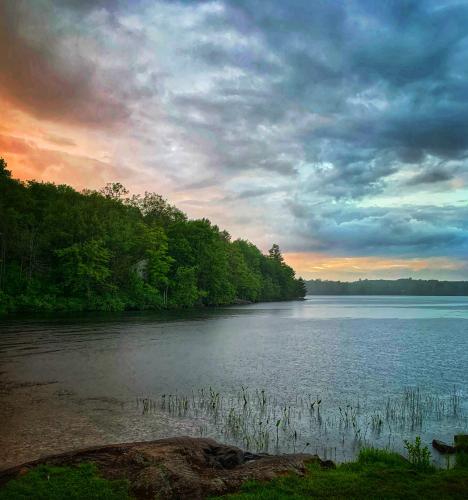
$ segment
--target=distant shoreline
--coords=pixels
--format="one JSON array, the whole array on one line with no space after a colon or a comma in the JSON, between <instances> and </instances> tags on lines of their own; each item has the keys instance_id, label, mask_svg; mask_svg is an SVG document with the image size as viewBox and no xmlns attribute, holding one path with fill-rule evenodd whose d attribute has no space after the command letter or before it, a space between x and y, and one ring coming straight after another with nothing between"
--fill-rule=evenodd
<instances>
[{"instance_id":1,"label":"distant shoreline","mask_svg":"<svg viewBox=\"0 0 468 500\"><path fill-rule=\"evenodd\" d=\"M324 293L307 293L306 298L309 296L333 296L340 297L338 296L371 297L375 296L388 297L401 297L405 296L410 297L468 297L468 294L427 294L393 293ZM304 300L302 299L296 299L299 300Z\"/></svg>"},{"instance_id":2,"label":"distant shoreline","mask_svg":"<svg viewBox=\"0 0 468 500\"><path fill-rule=\"evenodd\" d=\"M327 280L312 280L306 281L306 285L307 295L345 295L354 296L358 295L371 296L468 296L468 281L450 281L428 280L406 278L408 279L386 280L371 280L365 279L352 282L347 282Z\"/></svg>"}]
</instances>

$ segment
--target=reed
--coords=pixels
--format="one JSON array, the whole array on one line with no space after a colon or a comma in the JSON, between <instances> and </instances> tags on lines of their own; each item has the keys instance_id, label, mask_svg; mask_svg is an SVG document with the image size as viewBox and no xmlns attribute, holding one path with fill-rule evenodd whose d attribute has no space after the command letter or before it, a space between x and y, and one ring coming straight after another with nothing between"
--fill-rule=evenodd
<instances>
[{"instance_id":1,"label":"reed","mask_svg":"<svg viewBox=\"0 0 468 500\"><path fill-rule=\"evenodd\" d=\"M201 436L209 435L256 452L289 452L309 448L311 442L329 443L320 450L322 455L337 456L337 446L344 456L347 449L358 450L364 446L370 446L383 439L387 440L386 446L398 445L402 450L404 440L422 433L431 422L445 421L468 430L468 420L465 414L461 393L455 389L447 397L422 391L419 387L407 388L400 395L389 398L380 406L366 402L357 396L354 404L348 403L336 406L326 402L322 397L309 394L298 394L288 399L282 399L277 395L270 394L263 388L251 389L242 385L237 391L222 392L213 387L192 390L191 395L163 394L157 398L137 398L137 406L142 415L163 412L176 419L187 419L194 422L194 432Z\"/></svg>"}]
</instances>

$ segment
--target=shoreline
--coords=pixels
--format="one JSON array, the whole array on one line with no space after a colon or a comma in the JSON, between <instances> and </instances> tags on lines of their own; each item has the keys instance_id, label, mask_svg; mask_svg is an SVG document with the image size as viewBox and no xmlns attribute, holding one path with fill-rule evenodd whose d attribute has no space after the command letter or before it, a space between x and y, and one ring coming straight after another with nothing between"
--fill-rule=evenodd
<instances>
[{"instance_id":1,"label":"shoreline","mask_svg":"<svg viewBox=\"0 0 468 500\"><path fill-rule=\"evenodd\" d=\"M166 500L201 500L207 498L239 500L306 498L374 498L376 494L382 499L409 498L465 498L468 491L468 453L464 452L464 440L453 468L438 469L417 455L407 459L396 453L374 448L363 448L355 461L337 465L330 461L323 461L318 456L303 453L283 455L253 454L232 446L221 444L210 438L173 437L158 440L115 444L81 449L45 457L0 471L0 499L21 498L53 498L67 499L72 493L74 498L88 498L92 496L117 500L145 500L151 498Z\"/></svg>"},{"instance_id":2,"label":"shoreline","mask_svg":"<svg viewBox=\"0 0 468 500\"><path fill-rule=\"evenodd\" d=\"M190 307L157 308L125 309L108 310L102 309L68 309L34 310L36 311L21 310L4 313L0 312L0 321L21 318L46 318L50 316L57 317L66 317L70 315L90 315L97 314L106 315L121 314L142 313L165 314L192 313L210 310L220 310L220 309L259 304L266 304L305 301L305 297L298 297L296 298L286 299L264 300L255 302L241 299L235 301L227 304L217 305L209 305L201 304Z\"/></svg>"},{"instance_id":3,"label":"shoreline","mask_svg":"<svg viewBox=\"0 0 468 500\"><path fill-rule=\"evenodd\" d=\"M109 480L124 479L128 481L132 492L136 498L152 498L157 494L159 498L202 498L212 495L221 495L236 491L248 480L265 481L291 473L305 475L308 464L314 464L322 468L334 468L335 464L330 461L323 461L318 456L303 453L279 455L257 454L246 452L236 447L222 444L210 438L172 437L156 440L113 444L83 448L63 453L50 455L5 469L0 470L0 488L10 481L21 477L38 466L76 466L82 463L92 462L96 465L102 477Z\"/></svg>"}]
</instances>

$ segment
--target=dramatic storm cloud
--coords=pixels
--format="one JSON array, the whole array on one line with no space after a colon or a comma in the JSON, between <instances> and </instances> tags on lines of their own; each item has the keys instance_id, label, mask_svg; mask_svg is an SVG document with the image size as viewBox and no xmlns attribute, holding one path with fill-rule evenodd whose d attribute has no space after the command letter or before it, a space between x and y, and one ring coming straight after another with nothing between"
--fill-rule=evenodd
<instances>
[{"instance_id":1,"label":"dramatic storm cloud","mask_svg":"<svg viewBox=\"0 0 468 500\"><path fill-rule=\"evenodd\" d=\"M206 216L235 235L247 237L265 249L274 241L279 243L299 273L309 277L350 277L346 263L357 272L351 276L417 276L459 279L468 277L468 3L455 1L285 1L257 2L250 0L200 2L4 0L0 5L0 155L5 156L16 175L94 188L117 179L134 191L158 191L193 217Z\"/></svg>"}]
</instances>

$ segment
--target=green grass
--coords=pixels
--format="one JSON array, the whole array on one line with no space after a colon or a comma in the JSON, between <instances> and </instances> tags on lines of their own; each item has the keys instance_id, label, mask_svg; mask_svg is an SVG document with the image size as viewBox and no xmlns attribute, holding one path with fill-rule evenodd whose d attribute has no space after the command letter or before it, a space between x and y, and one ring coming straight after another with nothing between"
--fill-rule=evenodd
<instances>
[{"instance_id":1,"label":"green grass","mask_svg":"<svg viewBox=\"0 0 468 500\"><path fill-rule=\"evenodd\" d=\"M357 461L340 465L335 469L321 469L317 464L311 464L305 476L289 475L266 483L252 482L245 483L240 492L222 498L241 500L241 499L272 500L316 498L339 499L360 499L364 498L381 499L444 499L448 498L461 499L468 499L468 468L456 467L450 470L438 470L430 468L424 470L416 468L398 454L381 450L367 449L361 452Z\"/></svg>"},{"instance_id":2,"label":"green grass","mask_svg":"<svg viewBox=\"0 0 468 500\"><path fill-rule=\"evenodd\" d=\"M272 500L316 498L337 499L361 499L365 498L378 499L468 499L468 468L465 461L450 470L439 470L432 467L426 468L416 467L396 453L375 449L363 449L356 461L340 465L335 469L322 469L316 464L309 464L306 476L289 475L264 483L250 481L244 484L240 492L223 497L223 499L243 499ZM0 500L32 499L43 500L79 500L83 499L104 500L130 500L129 483L123 480L111 481L101 478L95 465L90 463L84 463L74 467L65 467L39 466L23 476L9 482L4 488L0 489Z\"/></svg>"},{"instance_id":3,"label":"green grass","mask_svg":"<svg viewBox=\"0 0 468 500\"><path fill-rule=\"evenodd\" d=\"M58 467L41 465L30 471L23 476L8 482L6 486L0 490L0 500L78 500L86 499L99 500L127 500L131 498L129 494L127 480L110 481L100 477L95 465L90 463L83 463L75 467Z\"/></svg>"}]
</instances>

